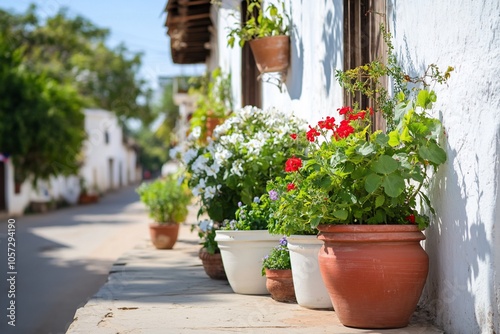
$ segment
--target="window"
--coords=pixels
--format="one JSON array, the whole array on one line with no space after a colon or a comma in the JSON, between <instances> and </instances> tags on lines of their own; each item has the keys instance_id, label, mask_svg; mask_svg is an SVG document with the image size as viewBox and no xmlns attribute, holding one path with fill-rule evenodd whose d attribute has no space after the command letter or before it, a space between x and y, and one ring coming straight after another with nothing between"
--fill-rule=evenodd
<instances>
[{"instance_id":1,"label":"window","mask_svg":"<svg viewBox=\"0 0 500 334\"><path fill-rule=\"evenodd\" d=\"M386 51L384 41L379 28L381 23L385 23L386 19L386 1L382 0L344 0L344 69L351 69L377 59L386 60ZM353 95L345 91L344 96L344 105L352 105L356 101L362 109L373 105L373 101L359 94ZM385 122L380 113L376 113L372 123L373 129L385 129ZM385 82L386 87L388 82Z\"/></svg>"},{"instance_id":2,"label":"window","mask_svg":"<svg viewBox=\"0 0 500 334\"><path fill-rule=\"evenodd\" d=\"M109 144L110 139L109 136L109 132L106 130L104 133L104 138L105 144Z\"/></svg>"}]
</instances>

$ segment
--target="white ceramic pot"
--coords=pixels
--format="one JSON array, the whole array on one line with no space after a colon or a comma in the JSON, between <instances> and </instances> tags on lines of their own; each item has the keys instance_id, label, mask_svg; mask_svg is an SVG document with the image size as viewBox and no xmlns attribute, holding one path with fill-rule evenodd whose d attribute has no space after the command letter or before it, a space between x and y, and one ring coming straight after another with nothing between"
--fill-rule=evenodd
<instances>
[{"instance_id":1,"label":"white ceramic pot","mask_svg":"<svg viewBox=\"0 0 500 334\"><path fill-rule=\"evenodd\" d=\"M269 254L270 250L279 244L280 236L276 235L272 235L266 230L232 231L234 230L216 230L216 234L215 241L217 241L221 254L224 267L228 281L233 291L238 294L265 295L269 293L266 287L266 277L262 275L262 262L264 257Z\"/></svg>"},{"instance_id":2,"label":"white ceramic pot","mask_svg":"<svg viewBox=\"0 0 500 334\"><path fill-rule=\"evenodd\" d=\"M293 279L297 303L302 307L314 309L333 309L331 300L322 278L319 267L318 256L319 251L323 244L323 242L317 239L316 235L292 235L287 238L292 270Z\"/></svg>"}]
</instances>

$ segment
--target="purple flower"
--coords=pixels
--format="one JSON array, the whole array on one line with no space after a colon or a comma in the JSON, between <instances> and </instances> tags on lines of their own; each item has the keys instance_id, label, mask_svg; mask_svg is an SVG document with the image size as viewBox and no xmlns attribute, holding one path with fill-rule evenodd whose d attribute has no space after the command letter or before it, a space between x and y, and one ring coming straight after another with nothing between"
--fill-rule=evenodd
<instances>
[{"instance_id":1,"label":"purple flower","mask_svg":"<svg viewBox=\"0 0 500 334\"><path fill-rule=\"evenodd\" d=\"M283 236L280 240L279 242L281 246L287 246L287 241L286 236Z\"/></svg>"},{"instance_id":2,"label":"purple flower","mask_svg":"<svg viewBox=\"0 0 500 334\"><path fill-rule=\"evenodd\" d=\"M270 190L269 193L269 198L274 201L278 199L278 195L277 191L273 190Z\"/></svg>"},{"instance_id":3,"label":"purple flower","mask_svg":"<svg viewBox=\"0 0 500 334\"><path fill-rule=\"evenodd\" d=\"M242 202L240 202L242 201L238 202L238 207L241 207L242 206Z\"/></svg>"}]
</instances>

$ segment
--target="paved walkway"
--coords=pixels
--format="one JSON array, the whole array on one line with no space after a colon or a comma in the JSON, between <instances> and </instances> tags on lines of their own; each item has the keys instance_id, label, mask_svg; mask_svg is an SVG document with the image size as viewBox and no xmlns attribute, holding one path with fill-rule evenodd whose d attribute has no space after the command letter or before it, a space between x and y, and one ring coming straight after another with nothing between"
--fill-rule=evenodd
<instances>
[{"instance_id":1,"label":"paved walkway","mask_svg":"<svg viewBox=\"0 0 500 334\"><path fill-rule=\"evenodd\" d=\"M163 333L260 333L360 333L437 334L443 332L415 317L407 328L388 330L361 330L346 327L340 324L333 311L307 309L294 304L279 303L267 296L242 295L233 293L227 281L211 280L205 273L197 256L199 248L197 234L190 231L190 226L186 224L181 227L179 238L173 250L155 250L148 239L140 240L136 247L121 256L111 270L108 281L85 306L77 310L74 320L67 332L72 334L105 333L142 333L146 334Z\"/></svg>"}]
</instances>

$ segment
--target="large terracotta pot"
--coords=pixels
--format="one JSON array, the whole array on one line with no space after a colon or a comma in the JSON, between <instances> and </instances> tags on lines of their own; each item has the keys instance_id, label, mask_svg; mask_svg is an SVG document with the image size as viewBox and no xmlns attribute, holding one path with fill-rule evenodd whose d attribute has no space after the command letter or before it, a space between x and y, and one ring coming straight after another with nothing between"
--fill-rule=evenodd
<instances>
[{"instance_id":1,"label":"large terracotta pot","mask_svg":"<svg viewBox=\"0 0 500 334\"><path fill-rule=\"evenodd\" d=\"M292 269L269 269L265 268L266 278L266 287L269 292L274 300L281 302L292 303L296 302L293 279L292 276Z\"/></svg>"},{"instance_id":2,"label":"large terracotta pot","mask_svg":"<svg viewBox=\"0 0 500 334\"><path fill-rule=\"evenodd\" d=\"M158 249L172 249L177 240L179 231L179 223L151 223L149 227L151 240L154 246Z\"/></svg>"},{"instance_id":3,"label":"large terracotta pot","mask_svg":"<svg viewBox=\"0 0 500 334\"><path fill-rule=\"evenodd\" d=\"M227 279L224 268L221 255L220 253L211 254L207 252L205 248L201 248L199 252L199 257L201 260L205 271L208 276L213 279L223 280Z\"/></svg>"},{"instance_id":4,"label":"large terracotta pot","mask_svg":"<svg viewBox=\"0 0 500 334\"><path fill-rule=\"evenodd\" d=\"M249 44L255 59L258 70L262 73L273 72L285 72L289 65L290 44L290 40L289 36L281 36L272 36L260 38L249 41Z\"/></svg>"},{"instance_id":5,"label":"large terracotta pot","mask_svg":"<svg viewBox=\"0 0 500 334\"><path fill-rule=\"evenodd\" d=\"M419 300L428 272L428 256L419 243L426 238L416 225L319 225L320 233L318 237L324 244L319 253L320 270L337 315L343 325L360 328L399 328L407 326Z\"/></svg>"},{"instance_id":6,"label":"large terracotta pot","mask_svg":"<svg viewBox=\"0 0 500 334\"><path fill-rule=\"evenodd\" d=\"M269 293L266 287L266 277L262 275L262 268L263 258L269 254L270 250L278 244L280 236L276 235L272 235L266 230L237 230L216 230L216 240L220 249L226 275L233 292L240 294L261 295L267 295Z\"/></svg>"}]
</instances>

